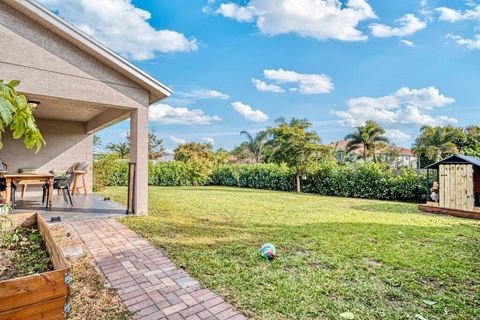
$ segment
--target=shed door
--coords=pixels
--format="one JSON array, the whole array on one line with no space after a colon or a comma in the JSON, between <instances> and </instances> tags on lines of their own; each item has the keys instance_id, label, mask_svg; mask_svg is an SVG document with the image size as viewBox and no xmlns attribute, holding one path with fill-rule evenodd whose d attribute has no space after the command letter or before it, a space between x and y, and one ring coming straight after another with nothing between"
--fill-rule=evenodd
<instances>
[{"instance_id":1,"label":"shed door","mask_svg":"<svg viewBox=\"0 0 480 320\"><path fill-rule=\"evenodd\" d=\"M469 211L473 211L474 201L473 165L468 164L463 164L459 165L440 165L440 182L440 207L458 210Z\"/></svg>"}]
</instances>

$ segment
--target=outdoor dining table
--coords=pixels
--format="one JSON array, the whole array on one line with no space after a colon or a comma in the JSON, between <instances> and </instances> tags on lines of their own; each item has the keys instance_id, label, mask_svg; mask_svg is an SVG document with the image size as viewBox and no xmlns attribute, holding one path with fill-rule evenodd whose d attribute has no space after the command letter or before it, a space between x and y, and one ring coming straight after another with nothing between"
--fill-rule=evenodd
<instances>
[{"instance_id":1,"label":"outdoor dining table","mask_svg":"<svg viewBox=\"0 0 480 320\"><path fill-rule=\"evenodd\" d=\"M48 207L51 208L53 201L53 195L54 175L49 173L44 174L38 173L40 174L24 174L20 173L16 174L5 174L1 177L6 179L6 198L5 200L7 205L11 205L11 194L12 188L11 190L12 183L17 183L21 181L43 181L48 182Z\"/></svg>"}]
</instances>

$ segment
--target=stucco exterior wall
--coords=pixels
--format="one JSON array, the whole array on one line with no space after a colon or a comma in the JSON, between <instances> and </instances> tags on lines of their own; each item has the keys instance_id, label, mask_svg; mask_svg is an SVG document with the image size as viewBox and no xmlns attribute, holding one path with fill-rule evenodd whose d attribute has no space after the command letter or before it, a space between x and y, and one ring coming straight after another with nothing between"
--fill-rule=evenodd
<instances>
[{"instance_id":1,"label":"stucco exterior wall","mask_svg":"<svg viewBox=\"0 0 480 320\"><path fill-rule=\"evenodd\" d=\"M78 48L2 2L0 2L0 78L7 80L17 79L22 81L18 91L28 94L78 100L83 101L128 108L146 108L149 104L149 93L134 82L82 51Z\"/></svg>"},{"instance_id":2,"label":"stucco exterior wall","mask_svg":"<svg viewBox=\"0 0 480 320\"><path fill-rule=\"evenodd\" d=\"M92 179L92 172L91 167L93 159L92 151L93 149L93 136L85 133L85 123L65 121L38 119L37 123L46 141L46 145L37 153L33 150L27 150L21 140L14 140L10 132L3 137L4 148L0 150L0 160L8 164L10 173L17 173L19 168L36 168L42 173L48 172L54 169L68 169L73 163L81 161L88 161L90 165L90 169L87 176L89 191L91 193Z\"/></svg>"}]
</instances>

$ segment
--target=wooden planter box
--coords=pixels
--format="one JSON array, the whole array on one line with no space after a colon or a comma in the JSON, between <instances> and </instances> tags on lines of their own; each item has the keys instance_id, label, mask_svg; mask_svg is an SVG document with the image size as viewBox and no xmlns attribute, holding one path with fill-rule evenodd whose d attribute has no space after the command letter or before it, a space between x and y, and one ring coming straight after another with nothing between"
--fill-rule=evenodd
<instances>
[{"instance_id":1,"label":"wooden planter box","mask_svg":"<svg viewBox=\"0 0 480 320\"><path fill-rule=\"evenodd\" d=\"M51 259L55 270L29 276L2 281L0 283L0 319L17 319L21 320L50 319L65 319L66 315L68 293L69 273L69 266L65 259L61 250L55 242L45 221L39 214L35 213L21 224L26 227L37 224L39 232L44 238L47 250Z\"/></svg>"}]
</instances>

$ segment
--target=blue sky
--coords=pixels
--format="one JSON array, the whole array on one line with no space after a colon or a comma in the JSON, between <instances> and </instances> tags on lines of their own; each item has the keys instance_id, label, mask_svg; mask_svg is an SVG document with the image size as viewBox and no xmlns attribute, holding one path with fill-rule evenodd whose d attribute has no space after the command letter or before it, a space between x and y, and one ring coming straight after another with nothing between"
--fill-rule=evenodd
<instances>
[{"instance_id":1,"label":"blue sky","mask_svg":"<svg viewBox=\"0 0 480 320\"><path fill-rule=\"evenodd\" d=\"M410 147L422 124L439 125L453 124L461 126L480 123L479 101L480 90L476 89L480 79L480 2L454 0L437 1L406 0L402 1L354 0L339 2L335 0L283 0L217 1L199 0L40 0L49 8L115 50L174 90L174 95L151 108L150 127L155 128L170 150L183 141L213 141L215 147L231 148L242 141L239 133L242 129L254 132L273 124L278 116L308 118L325 143L341 139L357 125L368 119L376 120L385 127L392 141L401 146ZM130 127L127 121L106 129L99 133L104 143L121 140Z\"/></svg>"}]
</instances>

